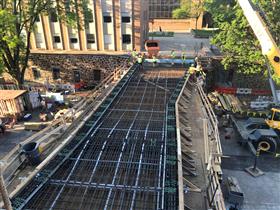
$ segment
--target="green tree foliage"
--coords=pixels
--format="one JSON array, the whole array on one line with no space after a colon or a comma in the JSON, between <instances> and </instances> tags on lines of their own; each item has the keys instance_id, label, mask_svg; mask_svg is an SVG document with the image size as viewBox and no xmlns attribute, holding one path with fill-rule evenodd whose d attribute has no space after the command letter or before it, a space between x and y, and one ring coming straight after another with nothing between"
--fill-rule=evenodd
<instances>
[{"instance_id":1,"label":"green tree foliage","mask_svg":"<svg viewBox=\"0 0 280 210\"><path fill-rule=\"evenodd\" d=\"M5 71L11 75L18 83L18 85L22 85L24 81L24 77L25 71L28 65L28 61L30 53L30 41L31 35L35 28L36 19L41 15L46 14L55 13L60 21L64 22L69 25L81 27L86 21L86 17L82 19L76 14L85 12L87 15L89 9L85 7L87 0L30 0L1 0L0 3L0 71Z\"/></svg>"},{"instance_id":2,"label":"green tree foliage","mask_svg":"<svg viewBox=\"0 0 280 210\"><path fill-rule=\"evenodd\" d=\"M221 30L211 39L212 44L219 46L224 55L222 63L226 69L232 69L232 68L244 73L254 73L263 71L263 67L265 63L264 57L262 56L261 51L258 40L256 38L251 28L244 15L242 10L236 1L212 0L207 0L205 4L207 10L212 14L214 21L215 27L217 27Z\"/></svg>"},{"instance_id":3,"label":"green tree foliage","mask_svg":"<svg viewBox=\"0 0 280 210\"><path fill-rule=\"evenodd\" d=\"M219 46L224 55L222 63L226 69L233 69L245 73L251 74L261 72L267 75L266 68L267 70L265 59L261 52L261 48L259 43L243 13L242 9L235 0L206 0L205 4L206 10L210 12L214 20L215 27L220 28L219 32L215 34L211 41L215 45ZM273 4L274 0L261 0L259 1L255 0L254 3L258 2L265 10L268 20L275 24L270 24L275 34L279 33L279 17L280 17L279 5Z\"/></svg>"},{"instance_id":4,"label":"green tree foliage","mask_svg":"<svg viewBox=\"0 0 280 210\"><path fill-rule=\"evenodd\" d=\"M176 19L193 18L195 18L196 22L196 30L199 17L203 14L204 9L204 5L203 0L182 0L179 8L175 9L172 13L172 17Z\"/></svg>"},{"instance_id":5,"label":"green tree foliage","mask_svg":"<svg viewBox=\"0 0 280 210\"><path fill-rule=\"evenodd\" d=\"M280 45L280 35L279 37L280 31L280 4L278 0L255 0L255 2L262 12L262 15L264 19L269 27L270 31L279 47Z\"/></svg>"},{"instance_id":6,"label":"green tree foliage","mask_svg":"<svg viewBox=\"0 0 280 210\"><path fill-rule=\"evenodd\" d=\"M172 11L172 17L176 19L184 19L189 17L189 15L188 11L183 8L178 8Z\"/></svg>"}]
</instances>

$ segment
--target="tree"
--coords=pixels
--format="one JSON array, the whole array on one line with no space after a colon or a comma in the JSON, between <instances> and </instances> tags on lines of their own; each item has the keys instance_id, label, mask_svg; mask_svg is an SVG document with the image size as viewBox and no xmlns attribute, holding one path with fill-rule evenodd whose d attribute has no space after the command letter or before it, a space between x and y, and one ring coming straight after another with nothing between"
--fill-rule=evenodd
<instances>
[{"instance_id":1,"label":"tree","mask_svg":"<svg viewBox=\"0 0 280 210\"><path fill-rule=\"evenodd\" d=\"M17 82L20 87L23 84L25 71L28 66L28 61L30 54L30 41L31 35L35 28L35 22L39 16L49 13L55 13L59 19L61 21L71 25L81 27L86 20L86 18L82 19L77 14L84 11L88 15L88 9L85 5L86 0L62 0L58 1L54 0L1 0L0 3L0 74L1 72L1 63L4 67L3 70L10 74Z\"/></svg>"},{"instance_id":2,"label":"tree","mask_svg":"<svg viewBox=\"0 0 280 210\"><path fill-rule=\"evenodd\" d=\"M214 36L211 41L215 45L219 46L224 56L222 63L226 69L230 69L234 68L238 71L246 73L254 73L258 72L263 71L263 67L265 63L264 57L262 55L258 40L256 38L251 28L244 15L242 10L239 6L236 1L232 0L231 1L217 0L207 0L205 4L207 10L212 14L214 21L215 26L221 29Z\"/></svg>"},{"instance_id":3,"label":"tree","mask_svg":"<svg viewBox=\"0 0 280 210\"><path fill-rule=\"evenodd\" d=\"M203 0L194 0L196 1L192 1L190 15L191 18L195 18L196 22L196 30L197 28L198 21L199 17L203 14L204 9L204 5Z\"/></svg>"},{"instance_id":4,"label":"tree","mask_svg":"<svg viewBox=\"0 0 280 210\"><path fill-rule=\"evenodd\" d=\"M279 47L280 45L280 36L279 38L280 30L280 5L278 1L274 0L257 0L259 1L255 1L255 2L259 7L262 12L261 13L264 19L269 27L270 31Z\"/></svg>"},{"instance_id":5,"label":"tree","mask_svg":"<svg viewBox=\"0 0 280 210\"><path fill-rule=\"evenodd\" d=\"M214 20L215 27L221 29L214 36L211 41L211 42L219 47L223 53L224 57L222 63L226 69L233 69L243 73L252 74L260 72L267 74L266 70L265 59L261 52L261 48L259 42L254 34L252 29L245 17L241 8L235 0L206 0L205 5L206 10L210 12ZM259 6L265 7L265 12L268 20L273 24L268 24L275 34L279 33L279 26L280 16L279 5L275 4L276 1L272 0L269 1L265 0L258 0ZM277 83L279 82L279 78L275 79Z\"/></svg>"},{"instance_id":6,"label":"tree","mask_svg":"<svg viewBox=\"0 0 280 210\"><path fill-rule=\"evenodd\" d=\"M176 19L193 18L195 18L196 22L196 28L194 29L197 29L198 20L201 15L203 14L204 8L203 0L182 0L179 8L175 9L172 13L172 17Z\"/></svg>"}]
</instances>

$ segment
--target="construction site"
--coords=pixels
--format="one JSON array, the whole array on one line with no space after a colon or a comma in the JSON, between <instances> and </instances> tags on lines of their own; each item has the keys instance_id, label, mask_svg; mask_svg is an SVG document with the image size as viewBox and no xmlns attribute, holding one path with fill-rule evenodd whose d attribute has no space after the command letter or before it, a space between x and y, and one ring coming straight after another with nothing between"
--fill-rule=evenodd
<instances>
[{"instance_id":1,"label":"construction site","mask_svg":"<svg viewBox=\"0 0 280 210\"><path fill-rule=\"evenodd\" d=\"M264 14L251 1L239 0L237 2L260 46L264 57L266 71L253 74L232 70L226 70L224 63L226 55L217 47L212 45L210 41L213 31L208 30L194 30L189 33L164 32L159 25L159 31L150 31L153 37L144 41L144 48L138 51L138 47L128 52L90 52L84 49L83 53L75 52L45 52L39 51L31 53L24 83L19 90L13 82L0 82L0 209L13 210L134 210L280 210L280 160L280 101L279 86L274 78L280 76L280 52L274 37L270 32ZM144 21L139 12L140 20L124 18L125 23L138 22ZM129 47L131 37L125 34L126 40L122 47ZM111 22L111 16L97 17L101 20ZM99 50L101 40L95 45L94 37L90 36L92 43ZM119 49L121 44L116 41L114 49ZM109 8L110 4L106 4L103 9ZM49 26L43 20L43 27ZM141 2L142 7L148 6ZM208 32L211 36L204 37ZM217 34L219 29L213 29Z\"/></svg>"}]
</instances>

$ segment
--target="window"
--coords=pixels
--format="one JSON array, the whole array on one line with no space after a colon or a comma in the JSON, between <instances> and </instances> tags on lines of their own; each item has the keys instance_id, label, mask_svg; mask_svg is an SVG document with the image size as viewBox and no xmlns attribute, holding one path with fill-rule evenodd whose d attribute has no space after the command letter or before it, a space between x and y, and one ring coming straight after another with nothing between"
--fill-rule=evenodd
<instances>
[{"instance_id":1,"label":"window","mask_svg":"<svg viewBox=\"0 0 280 210\"><path fill-rule=\"evenodd\" d=\"M92 44L95 43L95 38L94 34L87 34L87 42L88 44Z\"/></svg>"},{"instance_id":2,"label":"window","mask_svg":"<svg viewBox=\"0 0 280 210\"><path fill-rule=\"evenodd\" d=\"M130 23L130 17L126 16L123 16L122 19L122 23Z\"/></svg>"},{"instance_id":3,"label":"window","mask_svg":"<svg viewBox=\"0 0 280 210\"><path fill-rule=\"evenodd\" d=\"M34 79L36 80L40 78L40 72L36 69L38 68L32 68L32 71Z\"/></svg>"},{"instance_id":4,"label":"window","mask_svg":"<svg viewBox=\"0 0 280 210\"><path fill-rule=\"evenodd\" d=\"M125 44L130 44L131 42L131 35L129 34L123 34L122 37L122 43Z\"/></svg>"},{"instance_id":5,"label":"window","mask_svg":"<svg viewBox=\"0 0 280 210\"><path fill-rule=\"evenodd\" d=\"M73 43L78 43L78 39L76 38L70 38L70 42Z\"/></svg>"},{"instance_id":6,"label":"window","mask_svg":"<svg viewBox=\"0 0 280 210\"><path fill-rule=\"evenodd\" d=\"M36 36L36 40L38 44L41 43L43 43L43 34L41 33L36 33L35 38Z\"/></svg>"},{"instance_id":7,"label":"window","mask_svg":"<svg viewBox=\"0 0 280 210\"><path fill-rule=\"evenodd\" d=\"M87 21L90 23L94 22L93 16L92 12L88 12L90 13L87 13Z\"/></svg>"},{"instance_id":8,"label":"window","mask_svg":"<svg viewBox=\"0 0 280 210\"><path fill-rule=\"evenodd\" d=\"M56 43L60 43L60 36L54 36L54 42Z\"/></svg>"},{"instance_id":9,"label":"window","mask_svg":"<svg viewBox=\"0 0 280 210\"><path fill-rule=\"evenodd\" d=\"M53 80L56 80L60 78L60 69L58 68L53 68L52 71Z\"/></svg>"},{"instance_id":10,"label":"window","mask_svg":"<svg viewBox=\"0 0 280 210\"><path fill-rule=\"evenodd\" d=\"M109 23L113 21L112 20L111 16L105 16L104 15L103 20L105 23Z\"/></svg>"},{"instance_id":11,"label":"window","mask_svg":"<svg viewBox=\"0 0 280 210\"><path fill-rule=\"evenodd\" d=\"M80 71L76 70L74 70L73 74L74 72L74 81L75 83L79 83L80 81Z\"/></svg>"},{"instance_id":12,"label":"window","mask_svg":"<svg viewBox=\"0 0 280 210\"><path fill-rule=\"evenodd\" d=\"M36 22L40 22L40 16L38 14L35 19Z\"/></svg>"},{"instance_id":13,"label":"window","mask_svg":"<svg viewBox=\"0 0 280 210\"><path fill-rule=\"evenodd\" d=\"M94 70L93 75L94 73L94 81L100 81L101 79L101 70Z\"/></svg>"},{"instance_id":14,"label":"window","mask_svg":"<svg viewBox=\"0 0 280 210\"><path fill-rule=\"evenodd\" d=\"M107 44L111 44L112 42L112 35L110 34L105 34L104 37L104 43Z\"/></svg>"},{"instance_id":15,"label":"window","mask_svg":"<svg viewBox=\"0 0 280 210\"><path fill-rule=\"evenodd\" d=\"M58 17L55 9L52 9L50 12L50 18L51 22L57 22L58 21Z\"/></svg>"}]
</instances>

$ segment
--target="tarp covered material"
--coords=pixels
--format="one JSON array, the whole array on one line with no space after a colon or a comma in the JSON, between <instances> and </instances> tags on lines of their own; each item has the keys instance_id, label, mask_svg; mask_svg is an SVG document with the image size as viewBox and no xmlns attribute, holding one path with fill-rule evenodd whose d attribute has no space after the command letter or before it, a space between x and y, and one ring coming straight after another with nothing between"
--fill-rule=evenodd
<instances>
[{"instance_id":1,"label":"tarp covered material","mask_svg":"<svg viewBox=\"0 0 280 210\"><path fill-rule=\"evenodd\" d=\"M187 59L184 61L181 59L157 59L157 63L171 63L182 64L183 62L187 64L194 64L194 60L192 59ZM145 62L152 63L153 61L153 59L145 59Z\"/></svg>"},{"instance_id":2,"label":"tarp covered material","mask_svg":"<svg viewBox=\"0 0 280 210\"><path fill-rule=\"evenodd\" d=\"M14 99L20 96L26 92L28 91L24 90L0 90L0 100L7 100Z\"/></svg>"}]
</instances>

